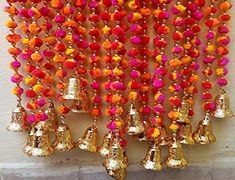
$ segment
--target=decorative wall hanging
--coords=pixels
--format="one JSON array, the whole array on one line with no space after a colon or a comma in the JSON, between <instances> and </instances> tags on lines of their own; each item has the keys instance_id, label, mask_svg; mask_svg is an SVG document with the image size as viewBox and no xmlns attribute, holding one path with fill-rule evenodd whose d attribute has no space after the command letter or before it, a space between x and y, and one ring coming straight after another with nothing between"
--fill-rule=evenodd
<instances>
[{"instance_id":1,"label":"decorative wall hanging","mask_svg":"<svg viewBox=\"0 0 235 180\"><path fill-rule=\"evenodd\" d=\"M177 0L83 0L7 0L9 5L5 7L5 12L9 14L9 19L6 24L10 31L6 38L11 45L8 51L12 58L10 62L10 68L14 71L11 80L15 85L12 92L17 98L16 108L12 111L12 119L7 127L7 131L18 132L24 131L29 133L24 151L27 155L37 157L46 157L57 151L70 151L76 147L91 152L99 152L104 159L103 164L108 174L116 179L125 179L128 163L125 134L135 137L143 143L147 142L149 147L145 156L140 164L146 169L157 171L163 170L164 165L171 168L184 168L189 164L183 151L183 145L204 144L212 143L216 140L212 127L213 118L228 118L233 117L228 96L224 88L229 83L225 77L228 72L226 66L229 62L229 51L228 46L230 42L228 21L230 20L229 10L232 6L228 0L191 0L187 1ZM85 131L83 136L76 142L71 135L70 127L65 123L67 113L82 113L91 114L92 125ZM194 106L198 99L202 102L203 117L193 134L191 121L198 116ZM98 125L100 119L106 119L107 132L100 147L98 143ZM161 146L169 146L168 155L162 163ZM50 134L55 134L55 141L50 143ZM168 123L169 118L169 132L166 127ZM213 95L215 91L219 94Z\"/></svg>"}]
</instances>

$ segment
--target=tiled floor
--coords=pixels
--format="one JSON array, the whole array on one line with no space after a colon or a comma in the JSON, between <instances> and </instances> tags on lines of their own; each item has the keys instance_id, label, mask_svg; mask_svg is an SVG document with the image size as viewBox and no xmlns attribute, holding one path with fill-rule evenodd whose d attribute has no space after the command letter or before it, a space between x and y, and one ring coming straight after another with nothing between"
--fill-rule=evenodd
<instances>
[{"instance_id":1,"label":"tiled floor","mask_svg":"<svg viewBox=\"0 0 235 180\"><path fill-rule=\"evenodd\" d=\"M235 172L234 168L230 167L223 168L207 167L189 167L183 170L169 169L164 170L160 172L156 172L140 170L139 171L135 170L128 170L128 175L126 179L129 180L235 180ZM33 171L31 170L19 170L21 169L15 170L3 170L1 176L1 180L112 180L101 167L96 170L88 169L78 169L74 168L70 170L64 170L60 168L60 170L42 170L38 169Z\"/></svg>"}]
</instances>

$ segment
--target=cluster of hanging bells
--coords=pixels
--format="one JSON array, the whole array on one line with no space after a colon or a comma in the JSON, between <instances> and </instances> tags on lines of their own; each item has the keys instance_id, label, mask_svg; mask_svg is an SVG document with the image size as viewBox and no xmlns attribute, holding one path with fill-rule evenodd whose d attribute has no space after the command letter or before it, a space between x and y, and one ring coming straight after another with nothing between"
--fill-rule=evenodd
<instances>
[{"instance_id":1,"label":"cluster of hanging bells","mask_svg":"<svg viewBox=\"0 0 235 180\"><path fill-rule=\"evenodd\" d=\"M65 123L58 124L56 113L53 103L52 102L46 111L48 118L46 121L40 122L34 125L29 125L26 120L26 112L22 106L18 105L12 112L12 121L7 127L8 131L16 132L29 131L26 145L24 151L28 156L43 157L48 156L54 152L54 150L65 151L69 151L76 147L92 152L98 152L105 158L103 165L110 176L120 180L125 178L128 162L125 150L121 147L118 133L110 132L106 134L100 147L97 146L98 132L96 125L93 125L86 130L84 135L76 143L72 139L69 127ZM214 114L206 113L204 118L199 123L196 131L192 134L192 128L188 116L189 106L186 101L182 101L182 106L178 109L180 116L177 122L181 125L179 130L173 133L172 138L168 138L165 127L157 127L160 132L160 136L154 141L152 141L145 158L141 161L141 165L145 168L157 171L161 170L163 167L161 160L161 146L169 145L169 150L168 155L164 162L166 166L173 168L183 168L187 165L187 161L184 156L182 144L195 144L193 143L206 144L216 141L212 131L212 124L211 117L222 118L232 117L233 114L230 108L229 99L224 90L221 90L215 100L216 107ZM81 93L79 81L77 78L70 78L69 82L63 97L64 99L73 100L72 107L73 112L77 112L82 113L89 112L89 99L87 94ZM127 134L140 137L142 139L148 140L145 135L145 130L146 128L142 121L137 109L131 104L127 118L127 123L126 130ZM50 133L55 133L55 139L54 143L51 143L49 137Z\"/></svg>"}]
</instances>

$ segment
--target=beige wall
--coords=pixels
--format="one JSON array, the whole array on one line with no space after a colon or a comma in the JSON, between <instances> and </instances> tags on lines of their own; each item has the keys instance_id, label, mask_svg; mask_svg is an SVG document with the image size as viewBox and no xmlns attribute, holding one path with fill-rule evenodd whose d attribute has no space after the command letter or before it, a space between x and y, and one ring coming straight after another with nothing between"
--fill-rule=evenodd
<instances>
[{"instance_id":1,"label":"beige wall","mask_svg":"<svg viewBox=\"0 0 235 180\"><path fill-rule=\"evenodd\" d=\"M101 162L101 159L98 153L94 154L82 151L77 149L69 153L57 153L47 158L28 158L22 151L25 142L26 134L22 133L11 133L5 130L6 125L10 121L11 111L15 104L15 97L10 92L13 85L9 82L9 78L12 72L8 68L8 63L10 59L9 55L7 53L7 49L9 45L4 39L4 38L8 31L4 26L5 21L7 17L5 13L1 10L0 27L0 35L1 39L0 44L0 65L1 69L0 76L0 134L0 168L29 167L41 167L45 164L56 163L54 164L69 163L77 163L81 165L89 163ZM214 144L203 146L198 145L192 146L185 146L185 150L188 160L192 163L199 166L202 164L217 164L224 166L228 162L232 163L235 167L235 119L227 119L225 120L214 120L214 132L217 137L217 142ZM132 137L128 137L128 145L127 152L131 165L140 162L144 156L147 146L145 143L139 142ZM86 127L88 127L92 122L89 116L76 115L76 117L70 114L66 121L71 127L75 140L79 138L83 133ZM230 96L232 104L232 108L235 112L235 96L234 92L235 88L235 44L231 45L231 52L230 56L231 62L229 66L230 73L228 77L230 81L230 84L226 91ZM231 35L235 40L235 12L233 8L232 13L231 29L232 31ZM106 132L105 124L108 119L104 118L99 124L100 128L100 137ZM197 113L193 120L192 119L194 126L202 116L199 107L196 112ZM4 1L0 1L0 10L6 5ZM196 107L200 106L198 100ZM200 99L199 95L195 98ZM231 1L235 4L235 0Z\"/></svg>"}]
</instances>

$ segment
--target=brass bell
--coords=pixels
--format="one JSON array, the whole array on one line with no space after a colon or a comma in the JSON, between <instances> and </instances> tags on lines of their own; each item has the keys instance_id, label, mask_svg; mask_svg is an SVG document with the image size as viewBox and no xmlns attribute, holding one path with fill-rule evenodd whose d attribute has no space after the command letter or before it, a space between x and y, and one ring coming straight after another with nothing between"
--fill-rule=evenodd
<instances>
[{"instance_id":1,"label":"brass bell","mask_svg":"<svg viewBox=\"0 0 235 180\"><path fill-rule=\"evenodd\" d=\"M20 106L17 106L12 112L12 118L11 122L7 125L7 130L11 132L21 132L26 131L30 129L30 126L27 121L26 118L27 117L26 112L24 108Z\"/></svg>"},{"instance_id":2,"label":"brass bell","mask_svg":"<svg viewBox=\"0 0 235 180\"><path fill-rule=\"evenodd\" d=\"M207 113L203 119L203 120L200 121L198 125L197 130L193 133L193 137L195 141L196 142L200 144L207 144L212 143L216 141L216 139L213 133L212 128L212 123L210 117L211 116Z\"/></svg>"},{"instance_id":3,"label":"brass bell","mask_svg":"<svg viewBox=\"0 0 235 180\"><path fill-rule=\"evenodd\" d=\"M47 113L48 118L45 123L45 128L49 131L55 132L58 126L57 116L56 111L52 102L49 107L45 110L46 115Z\"/></svg>"},{"instance_id":4,"label":"brass bell","mask_svg":"<svg viewBox=\"0 0 235 180\"><path fill-rule=\"evenodd\" d=\"M156 142L154 142L149 148L145 157L144 160L141 161L141 165L146 169L155 170L153 171L158 171L162 170L161 157L161 151L159 145L158 146Z\"/></svg>"},{"instance_id":5,"label":"brass bell","mask_svg":"<svg viewBox=\"0 0 235 180\"><path fill-rule=\"evenodd\" d=\"M178 168L182 169L186 167L187 163L187 160L185 159L182 146L176 138L174 134L173 135L173 140L170 145L168 155L166 159L165 160L166 167L167 166L171 168Z\"/></svg>"},{"instance_id":6,"label":"brass bell","mask_svg":"<svg viewBox=\"0 0 235 180\"><path fill-rule=\"evenodd\" d=\"M69 81L66 87L65 91L63 95L63 98L67 100L79 100L80 98L80 82L77 78L73 77L68 79L70 80Z\"/></svg>"},{"instance_id":7,"label":"brass bell","mask_svg":"<svg viewBox=\"0 0 235 180\"><path fill-rule=\"evenodd\" d=\"M234 116L230 107L230 101L228 96L225 91L226 90L221 89L218 95L217 95L215 99L215 103L216 107L214 113L214 117L219 118L227 118L232 117Z\"/></svg>"},{"instance_id":8,"label":"brass bell","mask_svg":"<svg viewBox=\"0 0 235 180\"><path fill-rule=\"evenodd\" d=\"M121 169L126 169L128 165L128 161L126 156L125 155L124 149L120 146L119 139L120 138L116 137L115 138L112 143L110 147L110 152L107 158L104 160L103 165L106 168L107 172L111 171L115 171Z\"/></svg>"},{"instance_id":9,"label":"brass bell","mask_svg":"<svg viewBox=\"0 0 235 180\"><path fill-rule=\"evenodd\" d=\"M25 148L24 147L24 151L28 156L39 157L45 157L53 153L54 151L50 143L49 138L49 132L44 129L44 122L40 122L33 126L29 134Z\"/></svg>"},{"instance_id":10,"label":"brass bell","mask_svg":"<svg viewBox=\"0 0 235 180\"><path fill-rule=\"evenodd\" d=\"M53 144L54 149L58 150L59 151L68 151L72 150L75 146L75 145L72 139L71 134L69 127L65 124L64 125L63 123L59 125L56 131L56 139L54 143Z\"/></svg>"},{"instance_id":11,"label":"brass bell","mask_svg":"<svg viewBox=\"0 0 235 180\"><path fill-rule=\"evenodd\" d=\"M74 100L72 104L71 111L75 113L89 113L89 105L88 94L86 95L82 95L80 96L80 100Z\"/></svg>"},{"instance_id":12,"label":"brass bell","mask_svg":"<svg viewBox=\"0 0 235 180\"><path fill-rule=\"evenodd\" d=\"M190 121L188 117L190 107L188 102L184 100L183 100L180 107L179 107L178 111L180 114L179 119L178 117L177 122L189 124L190 122Z\"/></svg>"},{"instance_id":13,"label":"brass bell","mask_svg":"<svg viewBox=\"0 0 235 180\"><path fill-rule=\"evenodd\" d=\"M98 149L97 145L98 135L98 130L96 126L94 125L90 127L89 127L84 134L82 138L79 139L77 145L80 149L85 150L92 152L96 152Z\"/></svg>"},{"instance_id":14,"label":"brass bell","mask_svg":"<svg viewBox=\"0 0 235 180\"><path fill-rule=\"evenodd\" d=\"M117 180L124 180L126 176L126 168L119 168L121 169L114 170L106 169L106 170L109 175ZM124 150L123 154L124 152L124 161L128 164L127 156L126 155Z\"/></svg>"},{"instance_id":15,"label":"brass bell","mask_svg":"<svg viewBox=\"0 0 235 180\"><path fill-rule=\"evenodd\" d=\"M113 138L113 133L110 131L109 133L105 134L102 145L98 148L100 149L98 150L102 157L107 157L109 153L110 149L111 142Z\"/></svg>"},{"instance_id":16,"label":"brass bell","mask_svg":"<svg viewBox=\"0 0 235 180\"><path fill-rule=\"evenodd\" d=\"M131 106L129 110L129 113L127 119L127 133L130 135L136 135L141 134L144 130L144 126L142 122L141 121L140 116L138 112L134 107L132 103Z\"/></svg>"},{"instance_id":17,"label":"brass bell","mask_svg":"<svg viewBox=\"0 0 235 180\"><path fill-rule=\"evenodd\" d=\"M159 146L164 146L169 144L171 140L171 139L167 134L167 133L166 129L164 125L160 125L162 126L158 126L158 128L160 132L160 134L158 142L159 142Z\"/></svg>"},{"instance_id":18,"label":"brass bell","mask_svg":"<svg viewBox=\"0 0 235 180\"><path fill-rule=\"evenodd\" d=\"M181 145L182 144L186 144L190 145L194 144L194 140L192 136L192 128L190 124L183 124L180 126L179 135L178 134Z\"/></svg>"}]
</instances>

